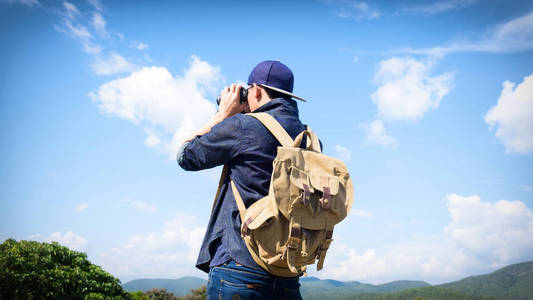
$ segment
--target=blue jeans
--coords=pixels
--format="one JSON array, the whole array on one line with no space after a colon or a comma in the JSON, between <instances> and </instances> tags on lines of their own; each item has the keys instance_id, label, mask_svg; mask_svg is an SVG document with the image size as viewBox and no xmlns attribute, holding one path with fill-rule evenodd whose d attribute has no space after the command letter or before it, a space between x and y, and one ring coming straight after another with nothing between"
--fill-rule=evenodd
<instances>
[{"instance_id":1,"label":"blue jeans","mask_svg":"<svg viewBox=\"0 0 533 300\"><path fill-rule=\"evenodd\" d=\"M262 270L261 271L246 267L232 260L220 266L211 267L209 272L207 288L207 300L233 300L264 299L280 300L284 299L291 300L301 300L299 278L297 277L287 278L274 276Z\"/></svg>"}]
</instances>

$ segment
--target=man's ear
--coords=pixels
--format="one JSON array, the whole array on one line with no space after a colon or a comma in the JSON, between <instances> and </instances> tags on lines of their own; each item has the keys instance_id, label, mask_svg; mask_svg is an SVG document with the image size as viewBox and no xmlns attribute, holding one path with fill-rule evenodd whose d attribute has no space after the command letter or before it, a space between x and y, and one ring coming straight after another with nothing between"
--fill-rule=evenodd
<instances>
[{"instance_id":1,"label":"man's ear","mask_svg":"<svg viewBox=\"0 0 533 300\"><path fill-rule=\"evenodd\" d=\"M262 87L258 85L255 86L257 87L253 90L254 92L254 98L258 100L258 102L261 101L262 96L261 89L262 91Z\"/></svg>"}]
</instances>

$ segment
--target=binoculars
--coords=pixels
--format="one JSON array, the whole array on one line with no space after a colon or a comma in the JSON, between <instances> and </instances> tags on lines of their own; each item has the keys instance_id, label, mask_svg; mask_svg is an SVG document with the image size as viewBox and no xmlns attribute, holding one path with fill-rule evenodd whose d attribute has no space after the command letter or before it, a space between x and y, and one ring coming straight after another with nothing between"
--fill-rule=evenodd
<instances>
[{"instance_id":1,"label":"binoculars","mask_svg":"<svg viewBox=\"0 0 533 300\"><path fill-rule=\"evenodd\" d=\"M240 102L241 104L247 101L248 92L248 88L241 87L240 92ZM217 105L220 105L221 98L220 94L218 97L217 95L216 101Z\"/></svg>"}]
</instances>

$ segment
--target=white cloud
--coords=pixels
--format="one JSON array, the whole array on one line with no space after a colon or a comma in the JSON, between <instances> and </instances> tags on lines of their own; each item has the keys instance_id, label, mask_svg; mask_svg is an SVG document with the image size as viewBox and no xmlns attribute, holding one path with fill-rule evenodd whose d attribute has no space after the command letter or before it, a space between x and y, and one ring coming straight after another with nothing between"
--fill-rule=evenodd
<instances>
[{"instance_id":1,"label":"white cloud","mask_svg":"<svg viewBox=\"0 0 533 300\"><path fill-rule=\"evenodd\" d=\"M342 160L346 162L351 162L351 154L350 150L345 147L341 145L336 145L335 148L336 153L337 151L337 156Z\"/></svg>"},{"instance_id":2,"label":"white cloud","mask_svg":"<svg viewBox=\"0 0 533 300\"><path fill-rule=\"evenodd\" d=\"M93 34L95 31L100 37L107 38L111 37L106 28L106 21L101 14L102 6L98 0L89 0L89 3L96 9L91 14L91 18L86 17L90 13L80 11L76 5L68 1L63 2L63 8L61 22L59 25L54 25L56 30L71 36L79 41L83 47L85 53L92 55L99 55L102 51L102 47L97 43L97 39ZM93 32L89 29L92 28Z\"/></svg>"},{"instance_id":3,"label":"white cloud","mask_svg":"<svg viewBox=\"0 0 533 300\"><path fill-rule=\"evenodd\" d=\"M490 108L484 117L485 122L489 124L491 128L497 127L495 136L505 145L507 153L529 153L533 152L533 74L524 78L523 82L517 85L509 81L504 81L502 91L496 105Z\"/></svg>"},{"instance_id":4,"label":"white cloud","mask_svg":"<svg viewBox=\"0 0 533 300\"><path fill-rule=\"evenodd\" d=\"M394 149L398 148L398 141L394 138L387 134L383 121L403 121L407 120L416 121L421 120L428 111L437 109L442 99L451 90L451 80L453 76L450 72L433 77L429 76L436 58L425 61L417 60L413 58L405 58L393 57L380 62L373 80L379 85L377 89L371 96L372 101L378 106L378 119L370 123L363 123L359 126L366 132L365 141L367 145L378 145Z\"/></svg>"},{"instance_id":5,"label":"white cloud","mask_svg":"<svg viewBox=\"0 0 533 300\"><path fill-rule=\"evenodd\" d=\"M449 0L447 1L439 1L427 4L418 5L407 7L402 10L403 12L414 13L419 13L429 15L437 14L452 10L457 10L472 6L474 4L478 1L476 0Z\"/></svg>"},{"instance_id":6,"label":"white cloud","mask_svg":"<svg viewBox=\"0 0 533 300\"><path fill-rule=\"evenodd\" d=\"M451 215L452 221L445 229L445 233L461 248L475 255L489 261L493 266L500 266L506 263L519 260L533 253L533 214L522 201L498 201L494 203L482 202L478 196L465 197L451 193L448 197L448 209Z\"/></svg>"},{"instance_id":7,"label":"white cloud","mask_svg":"<svg viewBox=\"0 0 533 300\"><path fill-rule=\"evenodd\" d=\"M127 203L133 208L140 211L153 213L153 212L157 211L157 207L154 205L141 201L126 198L121 201Z\"/></svg>"},{"instance_id":8,"label":"white cloud","mask_svg":"<svg viewBox=\"0 0 533 300\"><path fill-rule=\"evenodd\" d=\"M418 235L406 236L405 241L378 249L357 250L345 244L333 242L326 259L324 271L317 273L320 277L380 283L400 279L424 280L433 283L439 283L459 279L469 275L486 273L509 264L533 259L533 213L521 201L498 201L494 203L484 202L477 196L466 197L450 193L447 197L447 205L451 220L441 233L432 235Z\"/></svg>"},{"instance_id":9,"label":"white cloud","mask_svg":"<svg viewBox=\"0 0 533 300\"><path fill-rule=\"evenodd\" d=\"M70 18L71 19L75 19L80 13L76 6L74 4L65 1L64 3L63 1L63 5L65 9L66 17Z\"/></svg>"},{"instance_id":10,"label":"white cloud","mask_svg":"<svg viewBox=\"0 0 533 300\"><path fill-rule=\"evenodd\" d=\"M40 4L38 0L0 0L0 2L4 2L12 4L14 3L18 3L29 6L38 5Z\"/></svg>"},{"instance_id":11,"label":"white cloud","mask_svg":"<svg viewBox=\"0 0 533 300\"><path fill-rule=\"evenodd\" d=\"M80 203L78 206L77 205L75 210L78 212L80 212L88 208L88 204L86 203Z\"/></svg>"},{"instance_id":12,"label":"white cloud","mask_svg":"<svg viewBox=\"0 0 533 300\"><path fill-rule=\"evenodd\" d=\"M91 21L91 25L95 28L96 32L102 36L103 37L107 37L110 35L107 33L106 26L106 21L100 13L97 12L93 14L93 17Z\"/></svg>"},{"instance_id":13,"label":"white cloud","mask_svg":"<svg viewBox=\"0 0 533 300\"><path fill-rule=\"evenodd\" d=\"M96 59L91 66L94 73L101 75L110 75L118 73L129 72L135 70L136 66L128 61L120 55L116 53L112 53L107 59L97 58Z\"/></svg>"},{"instance_id":14,"label":"white cloud","mask_svg":"<svg viewBox=\"0 0 533 300\"><path fill-rule=\"evenodd\" d=\"M30 239L39 241L50 242L54 241L73 250L80 251L86 251L87 249L88 243L87 239L77 235L70 231L68 231L64 234L59 232L51 233L48 237L44 237L40 234L33 234L28 237Z\"/></svg>"},{"instance_id":15,"label":"white cloud","mask_svg":"<svg viewBox=\"0 0 533 300\"><path fill-rule=\"evenodd\" d=\"M108 115L126 119L145 128L150 128L149 141L160 140L159 147L168 154L170 159L174 159L176 151L185 138L206 123L214 114L216 110L212 102L203 97L207 91L214 92L222 79L219 68L211 65L192 55L189 67L182 77L172 75L165 67L146 67L126 77L114 80L104 84L96 92L90 93L90 97L99 104L100 111ZM157 129L159 134L156 134L154 129Z\"/></svg>"},{"instance_id":16,"label":"white cloud","mask_svg":"<svg viewBox=\"0 0 533 300\"><path fill-rule=\"evenodd\" d=\"M67 31L75 37L81 40L87 40L92 38L92 35L85 26L79 25L73 25L68 19L65 23L66 26L69 31Z\"/></svg>"},{"instance_id":17,"label":"white cloud","mask_svg":"<svg viewBox=\"0 0 533 300\"><path fill-rule=\"evenodd\" d=\"M147 136L144 142L147 147L154 147L160 144L161 142L161 141L157 134L155 134L152 130L148 129L145 129L145 134L146 132Z\"/></svg>"},{"instance_id":18,"label":"white cloud","mask_svg":"<svg viewBox=\"0 0 533 300\"><path fill-rule=\"evenodd\" d=\"M360 251L341 243L337 244L333 243L327 255L323 272L316 273L322 278L331 278L345 281L354 280L368 282L377 284L400 279L429 281L433 283L446 281L450 279L458 279L464 272L463 266L474 258L466 256L450 244L437 237L427 237L429 238L401 243L382 249L368 249ZM454 264L450 265L451 260Z\"/></svg>"},{"instance_id":19,"label":"white cloud","mask_svg":"<svg viewBox=\"0 0 533 300\"><path fill-rule=\"evenodd\" d=\"M529 14L519 17L496 27L491 33L490 38L479 48L491 52L498 52L519 51L533 48L533 12L530 12Z\"/></svg>"},{"instance_id":20,"label":"white cloud","mask_svg":"<svg viewBox=\"0 0 533 300\"><path fill-rule=\"evenodd\" d=\"M371 95L372 101L378 106L379 116L387 121L402 120L418 120L423 118L424 114L430 110L438 108L441 99L450 91L452 74L445 73L435 77L430 77L429 73L432 67L432 62L424 62L411 58L402 58L395 57L381 61L377 72L375 75L375 82L380 85L377 90Z\"/></svg>"},{"instance_id":21,"label":"white cloud","mask_svg":"<svg viewBox=\"0 0 533 300\"><path fill-rule=\"evenodd\" d=\"M62 25L56 25L55 28L59 31L67 34L79 40L83 47L85 52L88 54L98 54L102 51L100 46L95 44L92 40L92 35L86 27L82 25L78 24L73 24L70 20L65 18L62 23Z\"/></svg>"},{"instance_id":22,"label":"white cloud","mask_svg":"<svg viewBox=\"0 0 533 300\"><path fill-rule=\"evenodd\" d=\"M382 121L380 120L376 120L370 123L363 123L359 125L365 132L365 144L370 145L376 145L389 148L396 149L398 146L398 141L394 138L387 134L386 130Z\"/></svg>"},{"instance_id":23,"label":"white cloud","mask_svg":"<svg viewBox=\"0 0 533 300\"><path fill-rule=\"evenodd\" d=\"M374 19L380 17L380 12L377 8L371 7L368 3L364 1L344 0L323 0L321 1L332 6L333 6L338 17L345 18L351 18L356 20L369 19Z\"/></svg>"},{"instance_id":24,"label":"white cloud","mask_svg":"<svg viewBox=\"0 0 533 300\"><path fill-rule=\"evenodd\" d=\"M106 253L101 254L97 259L99 264L103 265L104 268L116 276L123 278L174 278L187 275L191 275L191 270L194 270L194 266L205 231L205 227L197 225L196 217L178 212L174 218L166 222L161 230L147 234L132 236L122 245Z\"/></svg>"},{"instance_id":25,"label":"white cloud","mask_svg":"<svg viewBox=\"0 0 533 300\"><path fill-rule=\"evenodd\" d=\"M88 0L89 3L98 11L102 11L102 6L99 0Z\"/></svg>"},{"instance_id":26,"label":"white cloud","mask_svg":"<svg viewBox=\"0 0 533 300\"><path fill-rule=\"evenodd\" d=\"M383 52L382 55L410 54L421 55L429 55L441 57L449 53L460 52L477 52L504 53L528 51L533 49L533 11L529 13L493 27L488 30L483 34L476 34L476 38L471 39L464 39L459 41L455 41L446 46L441 46L423 49L418 49L406 48ZM482 38L477 38L478 36L482 36Z\"/></svg>"},{"instance_id":27,"label":"white cloud","mask_svg":"<svg viewBox=\"0 0 533 300\"><path fill-rule=\"evenodd\" d=\"M87 245L88 243L87 239L84 238L75 234L75 233L69 231L64 234L62 234L59 232L52 233L48 238L47 240L50 241L57 241L58 243L66 246L73 250L82 251L86 250Z\"/></svg>"},{"instance_id":28,"label":"white cloud","mask_svg":"<svg viewBox=\"0 0 533 300\"><path fill-rule=\"evenodd\" d=\"M149 46L146 44L142 42L132 42L130 45L130 47L138 50L142 51L148 48Z\"/></svg>"}]
</instances>

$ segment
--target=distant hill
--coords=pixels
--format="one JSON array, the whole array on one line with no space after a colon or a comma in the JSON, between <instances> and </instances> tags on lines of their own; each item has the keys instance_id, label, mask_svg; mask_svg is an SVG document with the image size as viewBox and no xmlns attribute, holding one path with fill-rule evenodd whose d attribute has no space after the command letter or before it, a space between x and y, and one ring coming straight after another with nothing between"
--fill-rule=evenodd
<instances>
[{"instance_id":1,"label":"distant hill","mask_svg":"<svg viewBox=\"0 0 533 300\"><path fill-rule=\"evenodd\" d=\"M439 285L439 287L460 291L468 294L484 296L491 296L503 299L523 300L528 299L533 299L533 261L508 266L486 275L474 276L450 283Z\"/></svg>"},{"instance_id":2,"label":"distant hill","mask_svg":"<svg viewBox=\"0 0 533 300\"><path fill-rule=\"evenodd\" d=\"M409 289L397 292L380 294L359 294L344 298L327 298L330 299L336 299L365 300L412 300L416 299L427 300L494 300L501 300L497 298L471 295L457 291L431 286L421 288ZM306 300L321 299L319 298L306 298ZM506 300L510 300L514 298L504 299Z\"/></svg>"},{"instance_id":3,"label":"distant hill","mask_svg":"<svg viewBox=\"0 0 533 300\"><path fill-rule=\"evenodd\" d=\"M306 299L313 295L330 296L334 294L339 297L348 296L353 296L354 294L369 293L385 293L404 290L406 289L429 286L428 283L421 281L396 281L379 285L366 284L355 281L344 282L333 280L323 280L313 277L308 278L304 277L300 279L301 286L300 290L303 297ZM321 299L319 297L315 299Z\"/></svg>"},{"instance_id":4,"label":"distant hill","mask_svg":"<svg viewBox=\"0 0 533 300\"><path fill-rule=\"evenodd\" d=\"M360 293L349 295L332 290L327 293L321 293L311 294L304 298L307 300L322 299L352 299L357 300L361 299L370 300L412 300L418 297L422 299L441 300L533 300L533 262L528 262L508 266L486 275L474 276L457 281L441 285L410 289L389 293Z\"/></svg>"},{"instance_id":5,"label":"distant hill","mask_svg":"<svg viewBox=\"0 0 533 300\"><path fill-rule=\"evenodd\" d=\"M200 287L207 284L207 280L196 277L188 276L190 277L184 277L177 279L139 279L133 280L123 284L122 286L125 290L130 291L143 291L150 290L154 288L164 288L168 291L173 293L177 296L184 296L187 294L189 294L191 289Z\"/></svg>"},{"instance_id":6,"label":"distant hill","mask_svg":"<svg viewBox=\"0 0 533 300\"><path fill-rule=\"evenodd\" d=\"M304 277L300 279L302 297L307 300L320 299L342 299L395 300L412 300L416 298L438 300L533 300L533 261L508 266L486 275L474 276L457 281L431 287L428 283L421 281L398 281L377 285L367 284L354 281L346 282L328 279L322 280L315 277ZM155 288L165 288L179 297L189 293L190 289L197 288L208 283L204 279L193 277L184 277L176 280L162 279L138 279L123 284L123 288L129 291L143 291Z\"/></svg>"},{"instance_id":7,"label":"distant hill","mask_svg":"<svg viewBox=\"0 0 533 300\"><path fill-rule=\"evenodd\" d=\"M426 283L421 281L396 281L389 283L379 285L365 284L356 281L344 282L330 279L322 280L315 277L303 277L300 279L302 296L306 298L310 295L315 294L337 294L341 296L348 296L363 293L384 293L412 288L430 286ZM154 288L164 288L178 296L183 296L189 293L191 289L207 284L206 280L196 277L184 277L179 279L136 279L123 284L123 288L128 291L145 291Z\"/></svg>"}]
</instances>

